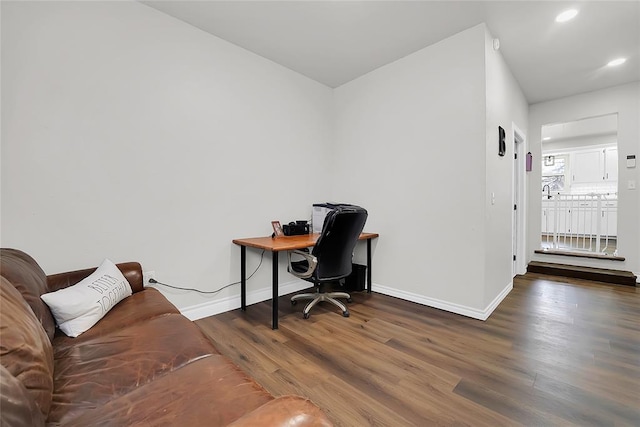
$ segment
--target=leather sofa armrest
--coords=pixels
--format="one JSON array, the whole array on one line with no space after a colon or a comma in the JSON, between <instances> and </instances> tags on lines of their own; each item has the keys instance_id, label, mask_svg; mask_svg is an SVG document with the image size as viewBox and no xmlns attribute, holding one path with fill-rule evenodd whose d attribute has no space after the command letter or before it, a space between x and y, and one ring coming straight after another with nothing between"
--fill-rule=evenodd
<instances>
[{"instance_id":1,"label":"leather sofa armrest","mask_svg":"<svg viewBox=\"0 0 640 427\"><path fill-rule=\"evenodd\" d=\"M242 417L229 425L228 427L253 427L258 426L285 427L329 427L333 426L322 410L309 400L299 396L281 396L265 404Z\"/></svg>"},{"instance_id":2,"label":"leather sofa armrest","mask_svg":"<svg viewBox=\"0 0 640 427\"><path fill-rule=\"evenodd\" d=\"M86 269L49 275L47 277L47 284L50 292L56 291L76 284L77 283L87 277L97 269L97 267L94 268ZM115 264L123 274L130 284L133 293L138 292L144 289L142 268L140 264L136 262L129 262L125 263Z\"/></svg>"}]
</instances>

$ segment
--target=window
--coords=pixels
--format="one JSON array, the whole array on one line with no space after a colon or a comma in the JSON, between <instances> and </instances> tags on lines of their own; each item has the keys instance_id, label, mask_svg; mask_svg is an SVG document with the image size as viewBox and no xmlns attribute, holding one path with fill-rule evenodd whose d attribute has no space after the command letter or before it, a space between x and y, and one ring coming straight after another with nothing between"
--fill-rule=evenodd
<instances>
[{"instance_id":1,"label":"window","mask_svg":"<svg viewBox=\"0 0 640 427\"><path fill-rule=\"evenodd\" d=\"M563 192L565 189L567 166L567 155L549 155L542 158L542 187L549 185L550 192Z\"/></svg>"}]
</instances>

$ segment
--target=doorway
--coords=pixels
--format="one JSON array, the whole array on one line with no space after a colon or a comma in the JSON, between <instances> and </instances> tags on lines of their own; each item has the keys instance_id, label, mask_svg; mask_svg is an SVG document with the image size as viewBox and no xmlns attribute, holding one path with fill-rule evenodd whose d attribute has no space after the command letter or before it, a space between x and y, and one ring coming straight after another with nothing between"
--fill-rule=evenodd
<instances>
[{"instance_id":1,"label":"doorway","mask_svg":"<svg viewBox=\"0 0 640 427\"><path fill-rule=\"evenodd\" d=\"M542 202L541 249L550 252L556 251L605 256L617 256L617 210L618 176L617 114L610 114L575 121L542 126L541 192Z\"/></svg>"}]
</instances>

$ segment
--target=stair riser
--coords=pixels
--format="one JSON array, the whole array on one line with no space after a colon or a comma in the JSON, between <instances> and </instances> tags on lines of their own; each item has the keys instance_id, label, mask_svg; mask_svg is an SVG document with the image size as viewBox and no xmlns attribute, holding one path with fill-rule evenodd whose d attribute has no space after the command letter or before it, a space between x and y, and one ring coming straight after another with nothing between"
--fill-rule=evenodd
<instances>
[{"instance_id":1,"label":"stair riser","mask_svg":"<svg viewBox=\"0 0 640 427\"><path fill-rule=\"evenodd\" d=\"M542 274L552 275L565 277L569 277L587 280L616 284L631 286L636 286L636 282L635 278L626 276L611 274L603 274L596 271L588 272L548 266L532 265L530 264L527 269L528 272Z\"/></svg>"}]
</instances>

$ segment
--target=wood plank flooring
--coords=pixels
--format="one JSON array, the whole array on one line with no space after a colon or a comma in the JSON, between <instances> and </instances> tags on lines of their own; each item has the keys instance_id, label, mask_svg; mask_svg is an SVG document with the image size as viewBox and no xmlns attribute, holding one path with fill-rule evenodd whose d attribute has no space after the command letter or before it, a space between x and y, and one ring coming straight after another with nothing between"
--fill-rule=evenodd
<instances>
[{"instance_id":1,"label":"wood plank flooring","mask_svg":"<svg viewBox=\"0 0 640 427\"><path fill-rule=\"evenodd\" d=\"M640 426L640 288L528 273L514 278L514 288L488 320L483 322L379 294L353 293L349 318L342 318L338 309L323 303L313 309L309 320L302 319L302 304L291 307L288 297L280 297L280 330L270 330L270 301L249 306L245 313L237 310L195 321L218 348L274 395L297 394L308 397L323 409L337 426L427 426L431 425L510 426Z\"/></svg>"}]
</instances>

